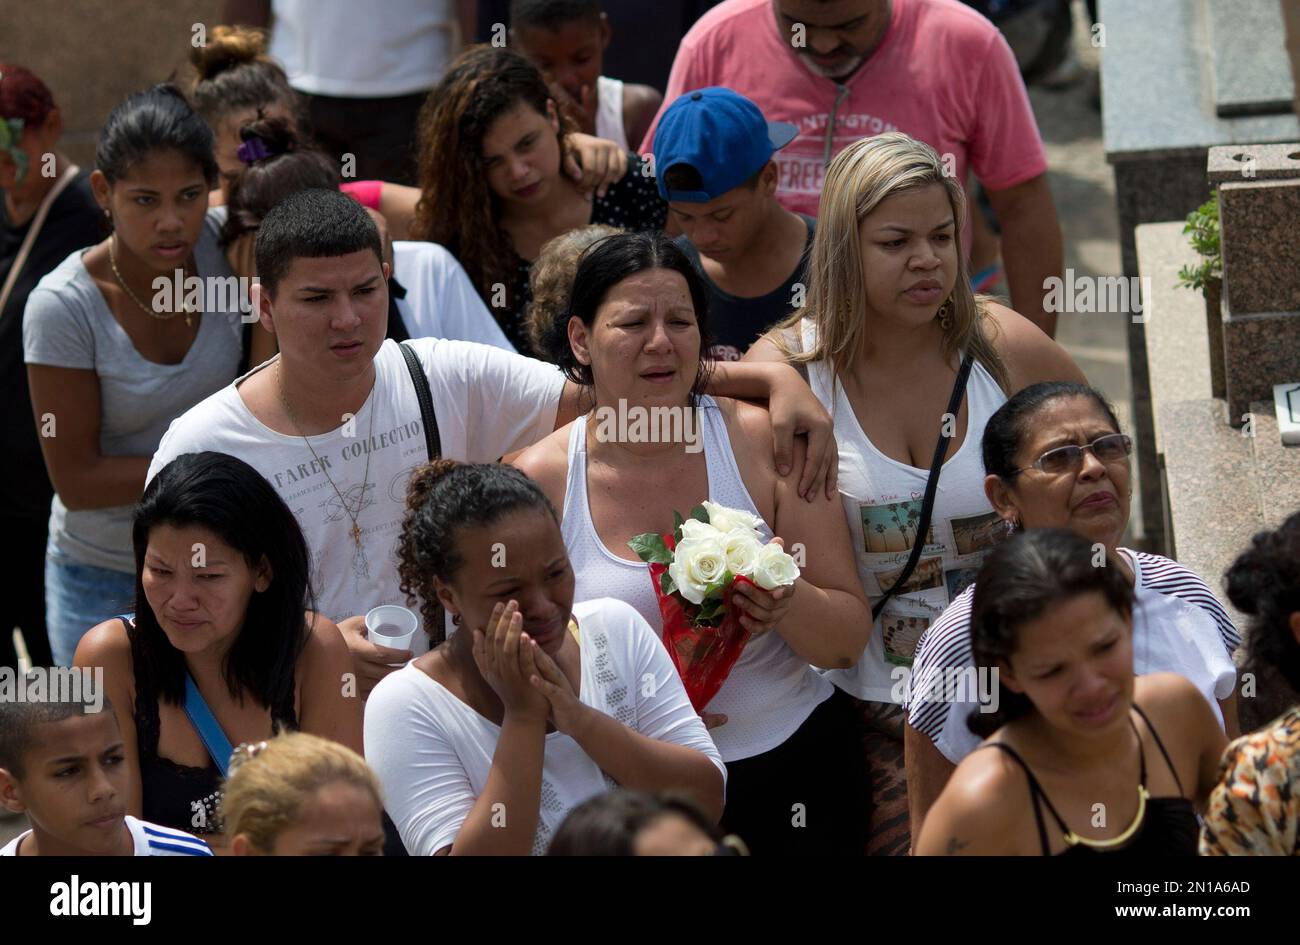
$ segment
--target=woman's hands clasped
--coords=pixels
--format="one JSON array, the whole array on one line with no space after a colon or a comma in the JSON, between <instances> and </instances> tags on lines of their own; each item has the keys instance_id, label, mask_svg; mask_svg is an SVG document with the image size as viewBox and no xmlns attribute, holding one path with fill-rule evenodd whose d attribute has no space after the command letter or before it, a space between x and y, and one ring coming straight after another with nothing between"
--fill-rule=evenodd
<instances>
[{"instance_id":1,"label":"woman's hands clasped","mask_svg":"<svg viewBox=\"0 0 1300 945\"><path fill-rule=\"evenodd\" d=\"M532 651L535 646L522 631L523 619L516 601L495 605L486 628L473 630L473 657L480 673L502 701L506 715L545 720L550 715L550 701L530 680L536 672Z\"/></svg>"}]
</instances>

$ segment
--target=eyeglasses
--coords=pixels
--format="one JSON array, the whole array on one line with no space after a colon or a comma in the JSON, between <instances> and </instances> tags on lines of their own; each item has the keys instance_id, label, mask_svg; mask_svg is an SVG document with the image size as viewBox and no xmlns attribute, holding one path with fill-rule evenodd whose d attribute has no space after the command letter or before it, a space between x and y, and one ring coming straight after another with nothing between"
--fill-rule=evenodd
<instances>
[{"instance_id":1,"label":"eyeglasses","mask_svg":"<svg viewBox=\"0 0 1300 945\"><path fill-rule=\"evenodd\" d=\"M1103 463L1111 463L1126 462L1132 450L1132 442L1129 436L1121 434L1110 434L1099 438L1087 445L1069 445L1053 449L1044 453L1030 466L1014 470L1018 473L1034 468L1048 474L1057 475L1067 473L1076 473L1082 468L1084 451L1091 451L1096 458Z\"/></svg>"}]
</instances>

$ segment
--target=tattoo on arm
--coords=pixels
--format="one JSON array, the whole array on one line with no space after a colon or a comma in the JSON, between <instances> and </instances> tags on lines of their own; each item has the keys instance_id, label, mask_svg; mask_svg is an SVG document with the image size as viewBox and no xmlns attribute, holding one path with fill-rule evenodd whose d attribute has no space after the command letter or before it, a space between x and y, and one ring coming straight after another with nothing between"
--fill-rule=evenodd
<instances>
[{"instance_id":1,"label":"tattoo on arm","mask_svg":"<svg viewBox=\"0 0 1300 945\"><path fill-rule=\"evenodd\" d=\"M952 856L957 855L958 851L970 845L968 841L960 841L957 837L953 836L948 839L946 847L946 856Z\"/></svg>"}]
</instances>

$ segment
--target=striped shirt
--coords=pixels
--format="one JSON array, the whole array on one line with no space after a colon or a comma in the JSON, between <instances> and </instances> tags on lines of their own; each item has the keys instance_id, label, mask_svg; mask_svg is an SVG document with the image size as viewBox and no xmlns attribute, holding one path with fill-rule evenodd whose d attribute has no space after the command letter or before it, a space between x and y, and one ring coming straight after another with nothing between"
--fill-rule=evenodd
<instances>
[{"instance_id":1,"label":"striped shirt","mask_svg":"<svg viewBox=\"0 0 1300 945\"><path fill-rule=\"evenodd\" d=\"M212 852L204 841L185 832L161 826L126 815L124 819L133 841L135 856L213 856ZM28 830L14 839L0 850L0 856L16 856L21 842L33 832Z\"/></svg>"},{"instance_id":2,"label":"striped shirt","mask_svg":"<svg viewBox=\"0 0 1300 945\"><path fill-rule=\"evenodd\" d=\"M1182 565L1159 555L1119 548L1136 574L1133 622L1134 674L1175 672L1197 685L1223 724L1218 701L1231 696L1237 679L1232 654L1242 642L1239 631L1205 582ZM912 671L902 694L911 727L929 738L947 759L956 765L980 744L980 738L968 730L967 719L979 706L978 692L988 689L989 680L980 681L972 651L970 623L974 584L952 602L919 640Z\"/></svg>"}]
</instances>

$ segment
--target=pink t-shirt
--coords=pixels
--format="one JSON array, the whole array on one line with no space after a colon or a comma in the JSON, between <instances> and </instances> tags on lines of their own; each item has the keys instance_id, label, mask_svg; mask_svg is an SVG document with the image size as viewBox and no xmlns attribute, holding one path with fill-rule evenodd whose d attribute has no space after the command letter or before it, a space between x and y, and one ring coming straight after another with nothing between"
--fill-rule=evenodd
<instances>
[{"instance_id":1,"label":"pink t-shirt","mask_svg":"<svg viewBox=\"0 0 1300 945\"><path fill-rule=\"evenodd\" d=\"M815 74L803 63L777 25L772 0L727 0L706 13L684 37L673 65L663 107L641 146L642 153L653 152L653 137L662 111L687 90L723 85L755 101L767 119L791 122L801 130L793 142L775 155L780 171L778 198L790 210L816 216L823 181L826 139L833 109L832 156L860 138L898 129L932 146L940 155L951 154L956 178L965 182L968 168L991 190L1009 188L1046 172L1045 153L1014 56L1000 33L987 19L955 0L893 0L892 19L882 43L846 82L847 96L834 108L839 89L835 81Z\"/></svg>"}]
</instances>

